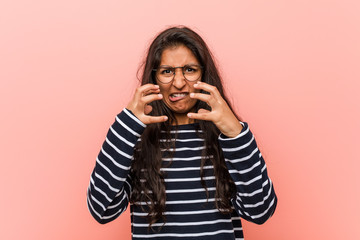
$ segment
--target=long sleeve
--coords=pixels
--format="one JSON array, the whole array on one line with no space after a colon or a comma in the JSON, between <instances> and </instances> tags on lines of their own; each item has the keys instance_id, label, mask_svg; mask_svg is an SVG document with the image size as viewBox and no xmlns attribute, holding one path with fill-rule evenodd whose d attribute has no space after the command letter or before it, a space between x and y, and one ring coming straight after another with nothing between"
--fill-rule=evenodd
<instances>
[{"instance_id":1,"label":"long sleeve","mask_svg":"<svg viewBox=\"0 0 360 240\"><path fill-rule=\"evenodd\" d=\"M131 191L131 179L129 175L135 144L144 130L146 125L139 121L129 110L125 109L117 115L115 121L109 129L104 142L96 160L95 167L91 175L89 186L87 192L87 202L88 208L93 217L100 223L106 223L111 221L118 217L127 208Z\"/></svg>"},{"instance_id":2,"label":"long sleeve","mask_svg":"<svg viewBox=\"0 0 360 240\"><path fill-rule=\"evenodd\" d=\"M277 204L277 198L275 194L271 179L268 176L265 162L258 148L254 137L249 128L247 123L242 123L243 128L240 134L233 138L229 138L222 134L219 137L219 142L223 152L227 167L232 178L235 183L237 191L236 196L232 200L233 205L239 216L247 220L258 224L262 224L273 215Z\"/></svg>"}]
</instances>

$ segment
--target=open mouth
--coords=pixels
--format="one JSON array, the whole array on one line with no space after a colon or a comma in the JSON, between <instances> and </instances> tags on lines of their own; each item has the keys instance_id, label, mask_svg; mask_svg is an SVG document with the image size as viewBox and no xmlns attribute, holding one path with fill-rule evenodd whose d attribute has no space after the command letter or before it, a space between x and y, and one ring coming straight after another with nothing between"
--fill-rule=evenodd
<instances>
[{"instance_id":1,"label":"open mouth","mask_svg":"<svg viewBox=\"0 0 360 240\"><path fill-rule=\"evenodd\" d=\"M174 93L169 96L169 100L173 102L178 101L185 98L188 94L189 93Z\"/></svg>"}]
</instances>

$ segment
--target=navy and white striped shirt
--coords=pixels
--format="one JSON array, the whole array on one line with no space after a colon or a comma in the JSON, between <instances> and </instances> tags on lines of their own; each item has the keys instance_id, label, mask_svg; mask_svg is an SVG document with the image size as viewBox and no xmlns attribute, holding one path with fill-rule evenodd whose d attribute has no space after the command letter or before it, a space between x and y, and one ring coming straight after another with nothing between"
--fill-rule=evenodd
<instances>
[{"instance_id":1,"label":"navy and white striped shirt","mask_svg":"<svg viewBox=\"0 0 360 240\"><path fill-rule=\"evenodd\" d=\"M231 214L222 214L215 206L215 179L212 166L205 166L204 177L209 193L208 199L201 183L200 170L201 155L204 147L204 140L198 137L196 124L178 125L177 135L173 130L171 133L175 142L175 148L171 159L164 157L162 170L165 174L166 200L166 211L162 214L166 215L166 223L161 222L151 225L154 227L163 226L159 232L148 230L147 213L142 211L141 206L130 204L132 233L132 239L161 239L226 240L243 239L243 233L240 218L259 224L264 223L274 212L277 200L272 183L267 174L265 163L247 123L242 123L243 129L239 135L233 138L229 138L220 133L218 140L221 148L230 174L237 188L236 196L231 201L235 211ZM109 130L100 152L96 160L96 164L92 173L87 194L87 202L90 213L99 223L106 223L113 220L126 210L128 205L132 187L131 179L129 175L135 144L139 139L146 126L129 111L125 108L116 118ZM138 203L143 206L147 203Z\"/></svg>"}]
</instances>

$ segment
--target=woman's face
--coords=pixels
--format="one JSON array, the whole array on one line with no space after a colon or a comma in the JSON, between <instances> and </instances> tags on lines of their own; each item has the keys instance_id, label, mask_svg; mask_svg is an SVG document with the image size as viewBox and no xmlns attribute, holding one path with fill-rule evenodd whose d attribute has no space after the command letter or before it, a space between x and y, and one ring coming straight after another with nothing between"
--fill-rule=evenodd
<instances>
[{"instance_id":1,"label":"woman's face","mask_svg":"<svg viewBox=\"0 0 360 240\"><path fill-rule=\"evenodd\" d=\"M200 92L192 86L198 81L191 82L185 79L181 68L175 68L175 75L172 82L168 83L163 83L158 80L157 83L160 87L160 91L163 95L163 100L166 105L173 111L176 118L179 124L187 124L191 122L189 118L187 118L186 114L191 111L194 107L197 101L197 99L190 98L189 94L193 92ZM163 66L172 67L182 67L186 65L200 65L197 59L189 49L183 45L168 48L163 51L159 68ZM191 69L187 70L184 71L192 71ZM201 81L201 77L200 75L199 81Z\"/></svg>"}]
</instances>

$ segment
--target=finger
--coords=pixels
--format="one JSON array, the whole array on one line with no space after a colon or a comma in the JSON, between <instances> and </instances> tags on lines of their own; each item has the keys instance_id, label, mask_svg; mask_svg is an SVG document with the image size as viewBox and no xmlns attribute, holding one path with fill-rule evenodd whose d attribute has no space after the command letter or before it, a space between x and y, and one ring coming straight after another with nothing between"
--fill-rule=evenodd
<instances>
[{"instance_id":1,"label":"finger","mask_svg":"<svg viewBox=\"0 0 360 240\"><path fill-rule=\"evenodd\" d=\"M149 105L145 105L144 112L147 116L152 110L152 106Z\"/></svg>"},{"instance_id":2,"label":"finger","mask_svg":"<svg viewBox=\"0 0 360 240\"><path fill-rule=\"evenodd\" d=\"M146 91L152 89L159 89L159 85L151 84L153 83L150 83L142 85L138 88L142 91Z\"/></svg>"},{"instance_id":3,"label":"finger","mask_svg":"<svg viewBox=\"0 0 360 240\"><path fill-rule=\"evenodd\" d=\"M148 104L152 102L157 100L161 100L163 97L163 95L161 94L153 94L149 95L142 97L142 101L146 104Z\"/></svg>"},{"instance_id":4,"label":"finger","mask_svg":"<svg viewBox=\"0 0 360 240\"><path fill-rule=\"evenodd\" d=\"M201 108L201 109L198 110L198 113L210 113L210 111L206 109Z\"/></svg>"},{"instance_id":5,"label":"finger","mask_svg":"<svg viewBox=\"0 0 360 240\"><path fill-rule=\"evenodd\" d=\"M209 92L210 94L214 94L216 96L220 95L218 90L215 86L208 84L204 82L200 82L200 81L193 85L194 87L194 88L203 90Z\"/></svg>"},{"instance_id":6,"label":"finger","mask_svg":"<svg viewBox=\"0 0 360 240\"><path fill-rule=\"evenodd\" d=\"M158 85L150 84L147 84L143 85L137 88L135 93L136 97L140 98L141 97L145 95L143 94L152 90L153 91L155 91L160 88L159 87Z\"/></svg>"},{"instance_id":7,"label":"finger","mask_svg":"<svg viewBox=\"0 0 360 240\"><path fill-rule=\"evenodd\" d=\"M202 93L190 93L190 97L193 98L200 100L204 102L209 103L212 97L211 95Z\"/></svg>"},{"instance_id":8,"label":"finger","mask_svg":"<svg viewBox=\"0 0 360 240\"><path fill-rule=\"evenodd\" d=\"M157 89L152 89L148 91L144 91L142 95L145 96L156 93L160 93L160 89L159 88Z\"/></svg>"},{"instance_id":9,"label":"finger","mask_svg":"<svg viewBox=\"0 0 360 240\"><path fill-rule=\"evenodd\" d=\"M211 117L210 112L203 112L199 113L188 113L187 115L189 118L208 121L212 120L210 119Z\"/></svg>"},{"instance_id":10,"label":"finger","mask_svg":"<svg viewBox=\"0 0 360 240\"><path fill-rule=\"evenodd\" d=\"M168 120L168 117L163 115L164 116L145 116L143 122L146 124L157 123L164 122Z\"/></svg>"}]
</instances>

